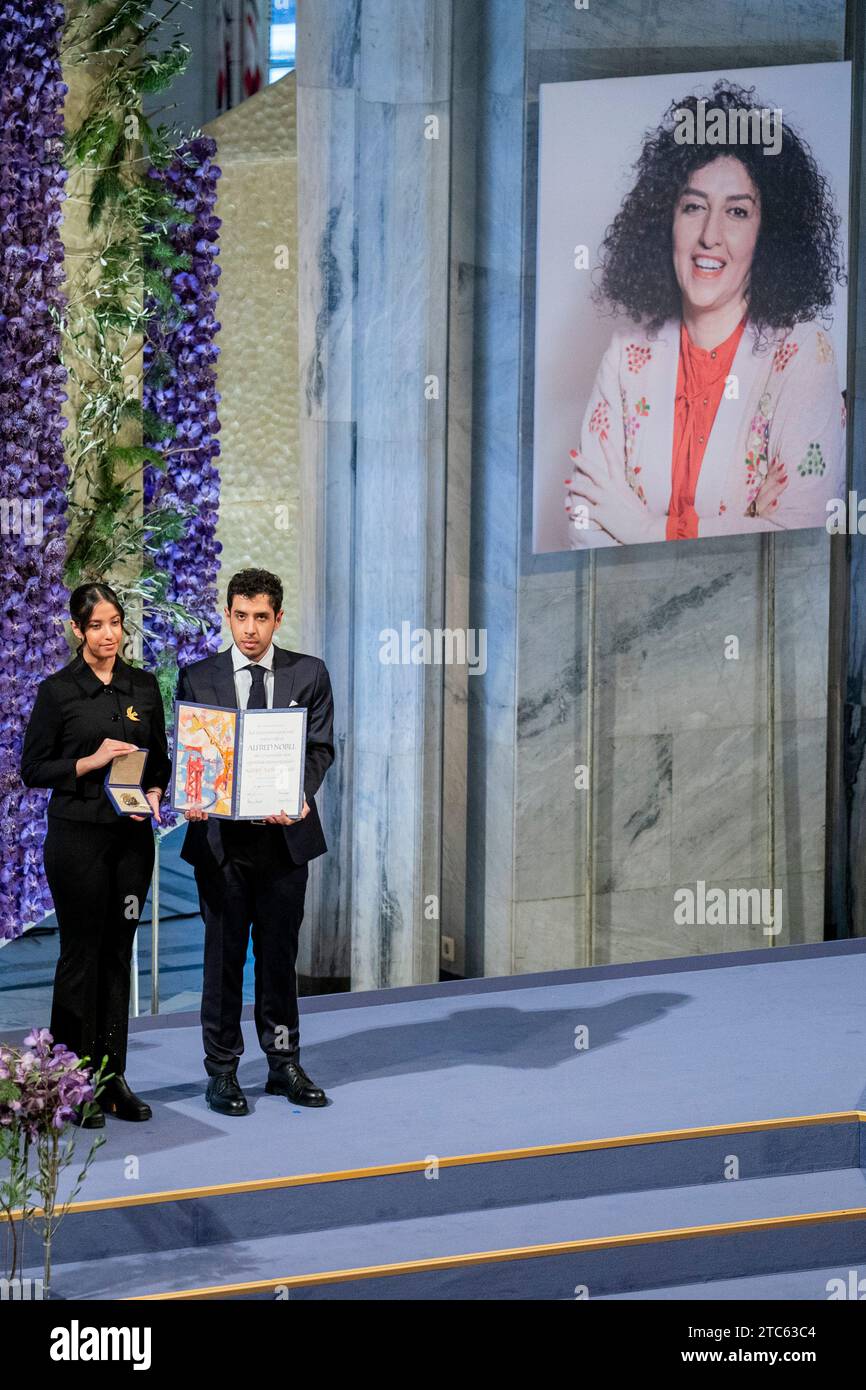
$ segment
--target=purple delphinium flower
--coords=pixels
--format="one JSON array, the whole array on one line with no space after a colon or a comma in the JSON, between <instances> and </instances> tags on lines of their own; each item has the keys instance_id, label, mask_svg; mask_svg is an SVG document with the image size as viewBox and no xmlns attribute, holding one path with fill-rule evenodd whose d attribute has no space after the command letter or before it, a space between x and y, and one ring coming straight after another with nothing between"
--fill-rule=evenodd
<instances>
[{"instance_id":1,"label":"purple delphinium flower","mask_svg":"<svg viewBox=\"0 0 866 1390\"><path fill-rule=\"evenodd\" d=\"M188 269L161 271L169 279L176 313L172 321L158 310L150 318L144 352L144 407L175 429L173 437L161 442L145 441L168 458L165 471L149 466L144 474L145 507L195 512L186 519L182 538L161 545L156 557L157 570L168 576L166 597L196 617L202 626L179 634L169 618L158 610L147 614L144 657L147 667L161 667L171 655L182 666L219 650L221 629L217 589L220 545L216 540L220 477L215 461L219 454L216 376L215 364L219 349L214 341L221 325L216 321L219 220L214 214L220 170L214 162L216 142L202 135L183 144L166 170L151 170L151 178L162 180L176 205L193 219L175 226L170 238L175 250L190 257Z\"/></svg>"},{"instance_id":2,"label":"purple delphinium flower","mask_svg":"<svg viewBox=\"0 0 866 1390\"><path fill-rule=\"evenodd\" d=\"M13 936L52 909L42 870L41 851L46 793L22 788L19 769L23 733L39 681L69 658L63 631L67 472L62 441L66 373L61 364L57 317L63 310L63 249L59 231L66 174L60 163L65 88L59 58L64 6L51 0L8 0L0 5L0 389L0 493L4 522L0 545L0 830L4 842L0 875L0 937Z\"/></svg>"},{"instance_id":3,"label":"purple delphinium flower","mask_svg":"<svg viewBox=\"0 0 866 1390\"><path fill-rule=\"evenodd\" d=\"M221 326L216 319L220 219L214 214L220 170L214 161L216 142L202 135L181 144L172 162L163 170L151 169L150 178L161 181L177 207L192 218L173 227L170 239L176 253L190 257L188 270L151 266L170 282L174 310L168 315L153 299L144 350L143 407L174 431L170 439L144 441L166 457L166 468L147 467L144 471L145 509L166 509L185 514L182 537L161 544L154 557L155 567L166 580L165 599L181 606L197 621L180 632L167 613L157 608L145 613L144 662L149 669L183 666L219 650L221 629L217 588L220 546L216 539L220 490L218 432L220 428L215 364L220 350L214 341ZM163 810L163 827L170 828L177 822L174 811Z\"/></svg>"}]
</instances>

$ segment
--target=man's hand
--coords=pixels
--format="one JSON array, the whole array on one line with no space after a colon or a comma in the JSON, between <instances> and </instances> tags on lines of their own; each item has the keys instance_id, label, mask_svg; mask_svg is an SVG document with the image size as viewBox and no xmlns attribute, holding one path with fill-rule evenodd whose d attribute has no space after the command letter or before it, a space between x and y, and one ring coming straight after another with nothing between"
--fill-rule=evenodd
<instances>
[{"instance_id":1,"label":"man's hand","mask_svg":"<svg viewBox=\"0 0 866 1390\"><path fill-rule=\"evenodd\" d=\"M297 817L290 817L283 811L279 815L269 816L264 818L267 824L291 825L305 818L311 811L305 796L301 814Z\"/></svg>"},{"instance_id":2,"label":"man's hand","mask_svg":"<svg viewBox=\"0 0 866 1390\"><path fill-rule=\"evenodd\" d=\"M196 805L187 809L184 814L187 821L206 821L208 817L207 813L200 805Z\"/></svg>"}]
</instances>

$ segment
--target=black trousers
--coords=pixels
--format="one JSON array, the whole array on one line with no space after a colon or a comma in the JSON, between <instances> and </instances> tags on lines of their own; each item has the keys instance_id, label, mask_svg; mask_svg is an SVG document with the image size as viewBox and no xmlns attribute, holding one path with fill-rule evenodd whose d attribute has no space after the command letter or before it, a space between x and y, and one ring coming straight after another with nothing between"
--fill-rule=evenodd
<instances>
[{"instance_id":1,"label":"black trousers","mask_svg":"<svg viewBox=\"0 0 866 1390\"><path fill-rule=\"evenodd\" d=\"M43 859L60 931L60 952L55 974L50 1027L53 1038L97 1066L107 1054L109 1071L122 1074L126 1066L131 957L134 937L152 877L154 858L154 838L151 824L118 817L115 823L103 824L49 817Z\"/></svg>"},{"instance_id":2,"label":"black trousers","mask_svg":"<svg viewBox=\"0 0 866 1390\"><path fill-rule=\"evenodd\" d=\"M243 976L251 927L255 967L255 1022L260 1046L273 1067L286 1060L299 1059L299 1022L296 969L299 930L303 919L308 866L293 864L280 827L225 821L221 830L229 859L219 868L196 868L195 875L205 928L204 969L201 1017L207 1075L235 1072L243 1047L241 1028Z\"/></svg>"}]
</instances>

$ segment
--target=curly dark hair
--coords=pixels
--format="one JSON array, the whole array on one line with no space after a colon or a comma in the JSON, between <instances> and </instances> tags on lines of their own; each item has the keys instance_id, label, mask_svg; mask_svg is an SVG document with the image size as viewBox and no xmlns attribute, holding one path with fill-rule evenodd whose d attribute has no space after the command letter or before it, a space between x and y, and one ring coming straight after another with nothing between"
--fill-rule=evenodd
<instances>
[{"instance_id":1,"label":"curly dark hair","mask_svg":"<svg viewBox=\"0 0 866 1390\"><path fill-rule=\"evenodd\" d=\"M658 127L646 134L636 169L637 178L602 242L601 278L594 292L594 300L647 325L650 333L681 313L681 293L673 266L673 218L677 200L693 171L729 154L745 166L760 195L761 221L747 291L749 318L760 335L818 318L826 323L836 284L845 284L838 232L840 223L828 182L818 168L807 142L783 121L781 149L774 155L764 155L762 145L742 142L713 144L677 143L674 137L677 111L689 110L696 116L699 99L724 112L728 131L728 112L767 109L751 90L721 79L714 84L711 99L693 94L671 104Z\"/></svg>"},{"instance_id":2,"label":"curly dark hair","mask_svg":"<svg viewBox=\"0 0 866 1390\"><path fill-rule=\"evenodd\" d=\"M257 568L250 568L236 573L230 578L227 590L226 606L231 611L233 600L235 596L251 599L263 594L269 599L275 615L282 611L283 601L283 588L281 580L275 575L265 570Z\"/></svg>"}]
</instances>

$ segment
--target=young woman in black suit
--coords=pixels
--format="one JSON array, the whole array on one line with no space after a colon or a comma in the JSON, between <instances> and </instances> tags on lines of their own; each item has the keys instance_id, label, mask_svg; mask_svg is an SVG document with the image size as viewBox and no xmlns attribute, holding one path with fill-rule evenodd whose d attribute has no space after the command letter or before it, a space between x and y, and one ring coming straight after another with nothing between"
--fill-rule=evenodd
<instances>
[{"instance_id":1,"label":"young woman in black suit","mask_svg":"<svg viewBox=\"0 0 866 1390\"><path fill-rule=\"evenodd\" d=\"M170 775L162 700L156 677L121 660L124 612L115 592L105 584L80 585L69 598L73 632L79 641L78 654L69 664L40 683L25 736L21 766L25 786L51 789L43 860L60 930L60 952L55 976L50 1027L53 1036L97 1067L105 1054L113 1077L98 1099L102 1109L85 1122L89 1128L104 1125L103 1110L128 1120L149 1120L151 1108L131 1091L125 1079L131 958L134 936L152 877L155 841L149 816L119 816L103 788L108 766L116 755L141 747L149 749L143 782L155 821L160 822L159 805Z\"/></svg>"}]
</instances>

